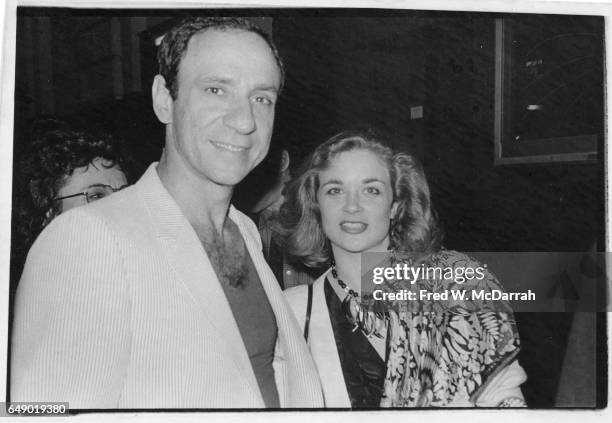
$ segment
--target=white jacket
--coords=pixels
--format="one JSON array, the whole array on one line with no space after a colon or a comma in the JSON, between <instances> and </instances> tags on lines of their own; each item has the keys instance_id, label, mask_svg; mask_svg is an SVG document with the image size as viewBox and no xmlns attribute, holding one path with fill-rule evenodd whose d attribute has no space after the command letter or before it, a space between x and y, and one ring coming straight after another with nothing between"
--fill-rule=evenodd
<instances>
[{"instance_id":1,"label":"white jacket","mask_svg":"<svg viewBox=\"0 0 612 423\"><path fill-rule=\"evenodd\" d=\"M245 346L225 295L197 235L161 182L154 163L136 184L104 200L66 212L53 221L32 247L17 291L12 342L10 392L12 401L68 401L71 409L134 408L232 408L265 407ZM322 397L315 367L301 333L275 278L262 256L259 236L254 223L231 206L229 214L240 230L275 315L278 328L278 336L273 365L281 407L322 407Z\"/></svg>"}]
</instances>

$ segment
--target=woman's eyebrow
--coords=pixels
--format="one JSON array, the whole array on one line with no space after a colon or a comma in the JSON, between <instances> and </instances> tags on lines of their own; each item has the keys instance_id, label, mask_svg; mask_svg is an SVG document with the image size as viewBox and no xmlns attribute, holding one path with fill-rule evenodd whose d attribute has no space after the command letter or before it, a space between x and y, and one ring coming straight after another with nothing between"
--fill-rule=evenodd
<instances>
[{"instance_id":1,"label":"woman's eyebrow","mask_svg":"<svg viewBox=\"0 0 612 423\"><path fill-rule=\"evenodd\" d=\"M110 187L110 185L101 183L95 183L86 187L86 189L97 187Z\"/></svg>"},{"instance_id":2,"label":"woman's eyebrow","mask_svg":"<svg viewBox=\"0 0 612 423\"><path fill-rule=\"evenodd\" d=\"M336 179L332 179L332 180L327 181L320 186L323 187L327 185L334 184L338 185L342 185L342 181Z\"/></svg>"},{"instance_id":3,"label":"woman's eyebrow","mask_svg":"<svg viewBox=\"0 0 612 423\"><path fill-rule=\"evenodd\" d=\"M370 183L375 182L384 183L383 181L377 178L368 178L361 181L364 183Z\"/></svg>"}]
</instances>

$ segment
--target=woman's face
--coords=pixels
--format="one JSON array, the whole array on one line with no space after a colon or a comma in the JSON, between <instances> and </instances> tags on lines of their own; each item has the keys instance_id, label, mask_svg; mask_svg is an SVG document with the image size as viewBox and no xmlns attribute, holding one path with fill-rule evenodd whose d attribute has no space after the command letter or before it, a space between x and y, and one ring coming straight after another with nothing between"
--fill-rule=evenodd
<instances>
[{"instance_id":1,"label":"woman's face","mask_svg":"<svg viewBox=\"0 0 612 423\"><path fill-rule=\"evenodd\" d=\"M89 193L90 201L99 199L114 191L107 187L117 190L126 186L127 182L125 174L117 165L107 168L110 162L101 158L96 158L87 166L76 168L71 176L68 177L64 185L59 191L57 197L63 197L85 192ZM73 197L67 198L61 200L61 211L64 212L73 208L87 204L87 199L85 195L78 195Z\"/></svg>"},{"instance_id":2,"label":"woman's face","mask_svg":"<svg viewBox=\"0 0 612 423\"><path fill-rule=\"evenodd\" d=\"M382 160L375 154L365 149L343 152L337 155L326 170L319 173L320 188L317 193L317 200L320 208L323 231L330 241L334 255L345 253L360 253L368 251L387 251L389 228L393 210L393 194L389 171Z\"/></svg>"}]
</instances>

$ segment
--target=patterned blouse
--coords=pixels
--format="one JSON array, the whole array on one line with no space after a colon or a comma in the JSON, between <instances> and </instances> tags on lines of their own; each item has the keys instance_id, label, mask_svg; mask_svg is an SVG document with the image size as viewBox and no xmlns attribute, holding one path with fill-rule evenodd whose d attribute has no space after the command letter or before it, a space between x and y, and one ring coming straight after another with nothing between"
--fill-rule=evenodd
<instances>
[{"instance_id":1,"label":"patterned blouse","mask_svg":"<svg viewBox=\"0 0 612 423\"><path fill-rule=\"evenodd\" d=\"M471 299L471 295L466 295L463 300L448 299L427 301L394 301L390 312L384 314L368 312L358 314L357 323L365 332L380 335L389 328L389 352L383 397L380 406L385 407L437 407L458 404L468 405L474 404L492 378L515 360L520 348L519 338L512 312L506 303ZM433 268L455 269L468 267L484 269L482 278L459 283L438 278L422 279L412 284L404 280L387 283L380 286L384 291L397 292L400 288L418 292L423 289L429 292L441 292L454 289L490 292L502 288L496 278L476 261L457 251L443 250L426 259L426 265ZM524 398L517 396L503 399L497 406L525 407ZM369 308L367 294L362 301L363 311Z\"/></svg>"}]
</instances>

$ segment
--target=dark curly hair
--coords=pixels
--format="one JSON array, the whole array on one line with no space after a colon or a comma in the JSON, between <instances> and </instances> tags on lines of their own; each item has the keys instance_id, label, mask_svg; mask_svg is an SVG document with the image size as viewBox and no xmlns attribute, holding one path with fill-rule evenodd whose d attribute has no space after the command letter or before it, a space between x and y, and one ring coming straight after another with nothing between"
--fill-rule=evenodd
<instances>
[{"instance_id":1,"label":"dark curly hair","mask_svg":"<svg viewBox=\"0 0 612 423\"><path fill-rule=\"evenodd\" d=\"M257 34L267 43L271 50L281 73L281 86L279 91L282 91L285 77L284 65L276 47L271 37L257 25L247 19L231 17L190 17L182 20L165 34L157 51L157 57L159 68L159 73L164 79L172 99L176 100L178 93L178 86L177 77L180 63L186 53L190 39L196 34L209 30L227 31L232 30L240 30Z\"/></svg>"},{"instance_id":2,"label":"dark curly hair","mask_svg":"<svg viewBox=\"0 0 612 423\"><path fill-rule=\"evenodd\" d=\"M61 212L61 201L54 201L59 192L75 169L89 165L97 158L103 158L107 163L103 165L108 168L118 165L126 174L126 164L127 160L121 152L117 140L107 134L95 134L71 130L56 124L52 129L44 128L35 132L29 153L21 162L21 178L26 185L29 193L24 199L24 203L21 208L22 232L27 244L31 244L40 231L56 216Z\"/></svg>"},{"instance_id":3,"label":"dark curly hair","mask_svg":"<svg viewBox=\"0 0 612 423\"><path fill-rule=\"evenodd\" d=\"M389 238L389 249L399 255L414 252L426 254L436 251L440 248L442 235L437 224L436 215L431 206L430 193L423 169L417 158L407 153L394 151L388 142L379 137L374 131L346 131L332 137L319 146L305 162L297 176L284 189L285 201L280 211L276 234L285 252L308 267L320 267L329 263L331 254L329 242L322 229L321 222L321 215L317 200L317 193L319 186L319 173L329 167L335 157L341 153L356 150L365 150L373 152L385 163L389 171L393 190L393 201L397 204L395 214L391 220Z\"/></svg>"}]
</instances>

